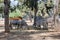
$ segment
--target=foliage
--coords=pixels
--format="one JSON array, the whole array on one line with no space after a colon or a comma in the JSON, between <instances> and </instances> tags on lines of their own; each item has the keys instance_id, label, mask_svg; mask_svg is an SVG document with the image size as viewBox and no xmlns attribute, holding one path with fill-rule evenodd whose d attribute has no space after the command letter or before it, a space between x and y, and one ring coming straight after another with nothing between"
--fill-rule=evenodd
<instances>
[{"instance_id":1,"label":"foliage","mask_svg":"<svg viewBox=\"0 0 60 40\"><path fill-rule=\"evenodd\" d=\"M32 11L34 8L37 9L37 4L38 6L37 1L39 0L25 0L24 2L24 6L25 4L29 9L30 7Z\"/></svg>"},{"instance_id":2,"label":"foliage","mask_svg":"<svg viewBox=\"0 0 60 40\"><path fill-rule=\"evenodd\" d=\"M4 2L4 0L0 0L0 3Z\"/></svg>"},{"instance_id":3,"label":"foliage","mask_svg":"<svg viewBox=\"0 0 60 40\"><path fill-rule=\"evenodd\" d=\"M0 3L0 13L3 13L4 5L3 3Z\"/></svg>"},{"instance_id":4,"label":"foliage","mask_svg":"<svg viewBox=\"0 0 60 40\"><path fill-rule=\"evenodd\" d=\"M18 16L22 17L23 16L20 10L18 9L17 9L14 11L9 13L9 17L15 18L13 17L20 17Z\"/></svg>"}]
</instances>

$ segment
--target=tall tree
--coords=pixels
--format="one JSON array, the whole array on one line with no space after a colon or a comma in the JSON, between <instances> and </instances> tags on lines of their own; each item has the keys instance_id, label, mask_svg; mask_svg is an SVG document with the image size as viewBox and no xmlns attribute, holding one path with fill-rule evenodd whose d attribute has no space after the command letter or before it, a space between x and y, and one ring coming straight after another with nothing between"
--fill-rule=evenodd
<instances>
[{"instance_id":1,"label":"tall tree","mask_svg":"<svg viewBox=\"0 0 60 40\"><path fill-rule=\"evenodd\" d=\"M34 15L34 26L36 26L36 15L38 8L37 7L38 3L36 2L39 0L25 0L24 4L29 8L31 8L32 11L33 9L35 14Z\"/></svg>"},{"instance_id":2,"label":"tall tree","mask_svg":"<svg viewBox=\"0 0 60 40\"><path fill-rule=\"evenodd\" d=\"M5 21L5 32L8 33L10 32L9 27L9 7L10 3L9 0L4 0L4 5L5 5L4 9L4 13Z\"/></svg>"},{"instance_id":3,"label":"tall tree","mask_svg":"<svg viewBox=\"0 0 60 40\"><path fill-rule=\"evenodd\" d=\"M56 17L58 14L58 12L59 0L53 0L55 1L54 12L54 23L56 27Z\"/></svg>"}]
</instances>

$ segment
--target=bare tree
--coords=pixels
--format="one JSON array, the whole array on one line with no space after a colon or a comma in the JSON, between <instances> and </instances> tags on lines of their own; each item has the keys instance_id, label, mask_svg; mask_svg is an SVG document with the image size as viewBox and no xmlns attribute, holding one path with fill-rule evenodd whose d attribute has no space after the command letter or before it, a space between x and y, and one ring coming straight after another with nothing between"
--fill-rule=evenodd
<instances>
[{"instance_id":1,"label":"bare tree","mask_svg":"<svg viewBox=\"0 0 60 40\"><path fill-rule=\"evenodd\" d=\"M10 4L9 0L4 0L4 5L5 5L4 9L4 13L5 21L5 32L8 33L10 32L9 27L9 4Z\"/></svg>"},{"instance_id":2,"label":"bare tree","mask_svg":"<svg viewBox=\"0 0 60 40\"><path fill-rule=\"evenodd\" d=\"M54 12L54 23L56 26L56 17L58 14L58 8L59 0L53 0L55 1Z\"/></svg>"}]
</instances>

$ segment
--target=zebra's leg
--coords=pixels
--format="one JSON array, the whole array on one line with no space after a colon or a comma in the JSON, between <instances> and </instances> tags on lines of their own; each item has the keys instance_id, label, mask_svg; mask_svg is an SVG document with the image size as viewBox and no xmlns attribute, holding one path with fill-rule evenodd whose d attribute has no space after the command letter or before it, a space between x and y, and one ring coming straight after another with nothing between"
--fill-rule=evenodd
<instances>
[{"instance_id":1,"label":"zebra's leg","mask_svg":"<svg viewBox=\"0 0 60 40\"><path fill-rule=\"evenodd\" d=\"M43 30L48 30L48 24L49 23L45 22L43 24Z\"/></svg>"},{"instance_id":2,"label":"zebra's leg","mask_svg":"<svg viewBox=\"0 0 60 40\"><path fill-rule=\"evenodd\" d=\"M12 27L12 23L10 23L9 26L10 29L14 29Z\"/></svg>"},{"instance_id":3,"label":"zebra's leg","mask_svg":"<svg viewBox=\"0 0 60 40\"><path fill-rule=\"evenodd\" d=\"M20 29L21 28L21 24L17 24L17 29Z\"/></svg>"}]
</instances>

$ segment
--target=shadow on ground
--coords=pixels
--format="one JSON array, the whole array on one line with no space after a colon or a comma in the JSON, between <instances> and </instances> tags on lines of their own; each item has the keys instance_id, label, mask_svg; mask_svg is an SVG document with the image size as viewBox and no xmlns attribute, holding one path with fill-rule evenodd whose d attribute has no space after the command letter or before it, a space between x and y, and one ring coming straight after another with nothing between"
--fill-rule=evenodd
<instances>
[{"instance_id":1,"label":"shadow on ground","mask_svg":"<svg viewBox=\"0 0 60 40\"><path fill-rule=\"evenodd\" d=\"M46 37L46 39L45 38L45 36L40 37L40 35L35 35L34 34L47 33L48 32L50 31L46 31L40 30L42 31L34 31L36 32L32 31L31 32L25 31L15 31L8 33L10 34L4 33L5 32L0 33L0 40L40 40L41 39L42 40L44 38L46 40L47 39L51 38L50 39L54 38L52 39L60 39L60 34L58 35L54 35ZM35 36L34 37L32 36L29 35L33 35ZM46 35L47 35L48 34L46 34ZM49 37L50 38L48 38L48 37Z\"/></svg>"}]
</instances>

